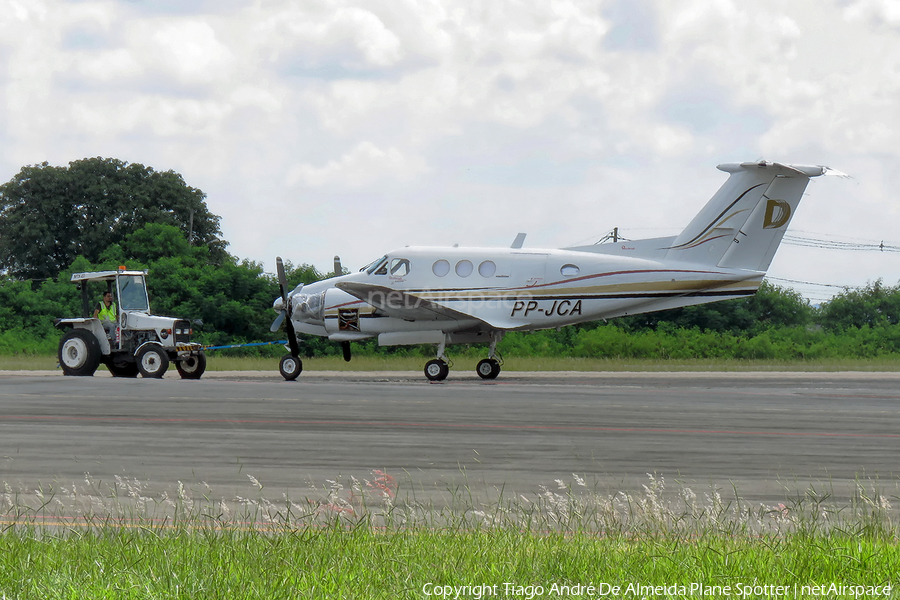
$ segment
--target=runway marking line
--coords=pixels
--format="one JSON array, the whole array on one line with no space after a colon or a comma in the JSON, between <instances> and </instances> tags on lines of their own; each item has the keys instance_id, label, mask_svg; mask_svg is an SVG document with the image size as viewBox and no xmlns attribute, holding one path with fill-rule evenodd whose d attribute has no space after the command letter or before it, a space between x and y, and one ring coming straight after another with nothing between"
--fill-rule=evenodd
<instances>
[{"instance_id":1,"label":"runway marking line","mask_svg":"<svg viewBox=\"0 0 900 600\"><path fill-rule=\"evenodd\" d=\"M431 428L542 431L564 431L683 434L776 436L791 437L831 437L900 439L900 434L884 433L856 433L836 432L756 431L626 427L575 426L555 425L525 425L474 423L445 423L369 421L305 420L233 419L152 418L148 417L91 417L44 415L0 415L0 421L68 421L134 423L174 423L225 424L255 424L364 427Z\"/></svg>"}]
</instances>

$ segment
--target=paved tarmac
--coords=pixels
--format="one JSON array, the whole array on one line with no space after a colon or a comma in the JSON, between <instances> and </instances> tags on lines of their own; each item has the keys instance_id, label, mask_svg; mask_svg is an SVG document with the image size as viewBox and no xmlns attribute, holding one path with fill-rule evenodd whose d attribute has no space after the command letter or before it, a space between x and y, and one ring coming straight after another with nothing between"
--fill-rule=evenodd
<instances>
[{"instance_id":1,"label":"paved tarmac","mask_svg":"<svg viewBox=\"0 0 900 600\"><path fill-rule=\"evenodd\" d=\"M372 480L376 468L397 477L406 491L439 503L455 491L481 498L539 493L542 485L555 490L558 478L572 485L574 472L590 487L605 492L640 491L649 473L664 477L670 488L685 484L699 493L713 486L729 493L734 487L744 499L773 503L813 486L843 499L852 495L858 481L896 494L900 475L900 373L503 373L495 382L482 382L472 373L453 373L444 383L427 383L421 373L304 373L297 382L284 382L276 372L209 373L199 382L168 376L163 380L61 377L58 373L0 372L0 488L5 482L14 493L28 494L39 488L102 488L121 478L141 481L146 494L173 490L178 483L208 489L211 496L232 499L253 491L252 475L273 498L313 496L335 480L349 486L349 477Z\"/></svg>"}]
</instances>

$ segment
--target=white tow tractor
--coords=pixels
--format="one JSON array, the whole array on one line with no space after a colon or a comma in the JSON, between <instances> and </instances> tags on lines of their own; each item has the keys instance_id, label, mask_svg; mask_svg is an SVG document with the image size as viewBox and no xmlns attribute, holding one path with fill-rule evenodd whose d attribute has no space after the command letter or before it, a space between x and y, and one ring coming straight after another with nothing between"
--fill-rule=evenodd
<instances>
[{"instance_id":1,"label":"white tow tractor","mask_svg":"<svg viewBox=\"0 0 900 600\"><path fill-rule=\"evenodd\" d=\"M92 376L102 362L114 377L136 377L139 373L146 378L162 378L172 361L183 379L199 379L206 369L206 359L202 345L190 341L192 326L188 320L151 315L146 285L147 271L128 270L121 267L114 271L75 273L70 278L81 289L82 317L57 319L54 324L59 328L70 329L61 339L58 352L59 364L66 376ZM105 328L101 320L92 316L99 296L99 289L90 290L92 282L105 282L104 292L111 292L119 319Z\"/></svg>"}]
</instances>

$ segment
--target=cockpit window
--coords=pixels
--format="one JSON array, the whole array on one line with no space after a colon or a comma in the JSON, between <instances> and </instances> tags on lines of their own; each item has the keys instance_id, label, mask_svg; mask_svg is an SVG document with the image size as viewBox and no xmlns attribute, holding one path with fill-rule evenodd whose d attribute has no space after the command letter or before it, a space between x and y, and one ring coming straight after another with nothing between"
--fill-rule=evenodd
<instances>
[{"instance_id":1,"label":"cockpit window","mask_svg":"<svg viewBox=\"0 0 900 600\"><path fill-rule=\"evenodd\" d=\"M144 277L140 275L134 276L119 276L119 294L122 311L149 311L149 304L147 292L145 286Z\"/></svg>"},{"instance_id":2,"label":"cockpit window","mask_svg":"<svg viewBox=\"0 0 900 600\"><path fill-rule=\"evenodd\" d=\"M403 277L409 274L410 268L410 260L403 258L396 258L391 261L390 274L395 277Z\"/></svg>"},{"instance_id":3,"label":"cockpit window","mask_svg":"<svg viewBox=\"0 0 900 600\"><path fill-rule=\"evenodd\" d=\"M386 268L379 269L379 267L385 267L387 260L387 256L384 256L374 261L362 269L366 271L366 273L370 275L374 273L377 274L386 274Z\"/></svg>"}]
</instances>

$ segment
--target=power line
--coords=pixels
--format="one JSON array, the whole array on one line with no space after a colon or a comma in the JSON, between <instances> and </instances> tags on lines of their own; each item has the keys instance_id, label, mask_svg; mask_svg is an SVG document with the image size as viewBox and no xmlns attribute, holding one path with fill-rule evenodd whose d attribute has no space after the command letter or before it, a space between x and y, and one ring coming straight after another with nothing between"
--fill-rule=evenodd
<instances>
[{"instance_id":1,"label":"power line","mask_svg":"<svg viewBox=\"0 0 900 600\"><path fill-rule=\"evenodd\" d=\"M788 245L824 249L854 251L900 252L900 245L891 244L887 244L883 241L875 243L849 242L808 237L803 237L789 234L784 236L783 242Z\"/></svg>"},{"instance_id":2,"label":"power line","mask_svg":"<svg viewBox=\"0 0 900 600\"><path fill-rule=\"evenodd\" d=\"M766 279L794 283L798 284L825 287L845 289L846 288L853 287L847 285L829 284L820 283L798 280L774 277L770 276L766 276Z\"/></svg>"}]
</instances>

